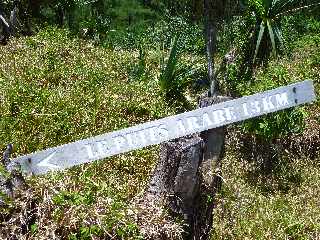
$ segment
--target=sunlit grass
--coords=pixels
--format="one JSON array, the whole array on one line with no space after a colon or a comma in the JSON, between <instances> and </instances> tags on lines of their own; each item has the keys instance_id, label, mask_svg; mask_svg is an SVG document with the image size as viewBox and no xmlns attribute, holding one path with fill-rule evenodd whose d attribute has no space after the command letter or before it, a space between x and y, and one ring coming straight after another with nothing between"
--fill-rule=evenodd
<instances>
[{"instance_id":1,"label":"sunlit grass","mask_svg":"<svg viewBox=\"0 0 320 240\"><path fill-rule=\"evenodd\" d=\"M264 174L260 171L261 165L257 164L228 151L223 166L223 177L224 179L222 191L218 196L218 205L214 212L214 226L212 239L319 239L320 235L320 217L319 199L320 189L319 185L320 181L320 172L319 159L310 160L306 158L292 159L282 159L278 162L274 164L274 168L272 172L268 174Z\"/></svg>"},{"instance_id":2,"label":"sunlit grass","mask_svg":"<svg viewBox=\"0 0 320 240\"><path fill-rule=\"evenodd\" d=\"M0 46L0 146L1 150L9 143L13 143L15 147L14 156L20 155L127 127L173 114L176 111L163 101L158 84L160 73L160 59L168 53L151 50L147 52L143 74L139 70L139 51L111 50L96 46L91 42L72 38L67 31L55 28L41 30L36 36L16 39L12 39L8 46ZM92 163L79 166L60 172L43 176L27 177L31 190L15 200L16 206L11 206L14 222L0 222L0 228L23 238L36 239L53 239L58 236L67 239L102 239L114 237L120 239L141 239L138 227L132 216L131 202L143 192L158 158L158 147L154 146ZM222 192L217 196L218 204L214 212L213 239L319 239L320 223L319 196L320 175L318 159L284 157L274 164L272 173L263 174L260 163L250 161L237 152L236 141L233 137L227 148L227 155L223 162L222 176L224 180ZM260 91L259 87L279 85L308 78L315 81L316 90L319 97L319 47L317 37L306 38L299 41L291 57L271 62L269 66L256 72L257 88L248 90L255 92ZM19 218L32 207L38 212L25 233L16 228L20 223ZM183 53L181 60L185 67L193 66L197 69L202 69L204 65L203 58ZM320 119L318 103L306 108L311 118L316 121ZM194 95L192 101L196 103ZM264 86L258 83L265 82Z\"/></svg>"},{"instance_id":3,"label":"sunlit grass","mask_svg":"<svg viewBox=\"0 0 320 240\"><path fill-rule=\"evenodd\" d=\"M238 138L234 139L234 129L230 129L229 140L227 147L226 156L223 160L222 176L224 180L222 190L217 197L217 207L214 211L214 219L212 239L320 239L320 172L319 143L320 133L319 122L320 84L319 35L306 35L296 42L291 56L270 62L267 67L259 69L256 73L256 81L248 91L256 91L260 87L270 86L282 83L282 85L307 79L313 80L317 97L316 103L303 107L307 114L306 123L306 128L303 133L294 135L289 138L279 139L278 143L274 141L269 143L275 155L269 156L263 154L263 146L258 145L251 151L244 148L243 143ZM246 145L252 144L252 138L248 138ZM253 158L256 154L259 158ZM313 152L318 153L317 157ZM286 141L291 142L286 145ZM240 152L245 152L244 156Z\"/></svg>"},{"instance_id":4,"label":"sunlit grass","mask_svg":"<svg viewBox=\"0 0 320 240\"><path fill-rule=\"evenodd\" d=\"M33 37L14 39L6 46L0 46L1 55L0 70L0 148L4 148L6 144L13 143L15 147L14 156L25 154L134 125L166 116L173 113L163 101L159 92L155 71L159 71L151 58L146 60L145 76L142 80L131 75L136 65L138 56L137 52L121 51L114 51L94 46L92 43L78 39L71 39L67 31L49 27ZM35 239L59 236L72 239L94 236L117 236L121 238L138 238L139 234L134 222L128 215L129 202L142 191L146 184L150 173L157 159L157 147L152 147L89 164L76 167L64 172L29 178L28 182L33 190L30 197L36 201L38 214L32 226L28 226L29 235ZM25 235L12 224L8 226L8 230L19 236ZM18 207L12 208L18 218L21 213Z\"/></svg>"}]
</instances>

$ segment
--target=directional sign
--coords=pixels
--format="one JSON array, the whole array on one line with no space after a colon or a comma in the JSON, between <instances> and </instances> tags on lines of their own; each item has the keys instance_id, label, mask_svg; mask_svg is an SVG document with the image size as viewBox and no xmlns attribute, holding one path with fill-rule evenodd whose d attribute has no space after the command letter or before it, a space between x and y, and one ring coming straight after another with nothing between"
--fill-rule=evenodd
<instances>
[{"instance_id":1,"label":"directional sign","mask_svg":"<svg viewBox=\"0 0 320 240\"><path fill-rule=\"evenodd\" d=\"M141 148L195 133L237 122L269 113L292 107L315 100L315 95L312 81L306 81L294 84L249 96L184 113L145 123L121 130L74 142L23 156L14 159L12 163L19 163L24 173L43 174L49 171L53 171L65 169L77 165L101 159L118 154Z\"/></svg>"}]
</instances>

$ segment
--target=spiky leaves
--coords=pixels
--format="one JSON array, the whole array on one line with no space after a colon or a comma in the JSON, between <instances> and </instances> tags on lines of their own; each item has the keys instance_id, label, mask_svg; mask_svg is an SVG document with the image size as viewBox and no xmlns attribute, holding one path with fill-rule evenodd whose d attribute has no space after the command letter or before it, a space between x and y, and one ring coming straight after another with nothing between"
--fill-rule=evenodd
<instances>
[{"instance_id":1,"label":"spiky leaves","mask_svg":"<svg viewBox=\"0 0 320 240\"><path fill-rule=\"evenodd\" d=\"M256 3L256 8L255 12L261 22L258 29L257 40L255 48L254 57L254 62L256 61L258 53L262 44L262 41L270 39L271 45L272 55L275 57L278 49L284 49L284 41L282 35L281 29L279 27L279 22L282 16L307 8L310 8L320 3L313 0L305 0L301 1L295 0L261 0L261 5L263 6L263 10L258 9L260 5ZM266 31L265 32L266 26L268 30L267 33L269 35L268 38L263 38Z\"/></svg>"},{"instance_id":2,"label":"spiky leaves","mask_svg":"<svg viewBox=\"0 0 320 240\"><path fill-rule=\"evenodd\" d=\"M179 64L180 51L179 50L179 38L178 34L174 37L169 54L169 57L166 63L162 68L159 81L160 87L163 94L167 102L171 105L177 107L181 109L189 109L189 104L187 100L184 95L185 84L186 82L185 80L190 73L189 71Z\"/></svg>"},{"instance_id":3,"label":"spiky leaves","mask_svg":"<svg viewBox=\"0 0 320 240\"><path fill-rule=\"evenodd\" d=\"M265 27L265 23L263 20L260 25L260 28L257 41L255 51L254 58L254 62L255 62L260 46L264 33Z\"/></svg>"},{"instance_id":4,"label":"spiky leaves","mask_svg":"<svg viewBox=\"0 0 320 240\"><path fill-rule=\"evenodd\" d=\"M267 22L268 30L272 46L272 50L273 56L276 56L276 47L274 35L273 28L271 24L269 19L265 22Z\"/></svg>"}]
</instances>

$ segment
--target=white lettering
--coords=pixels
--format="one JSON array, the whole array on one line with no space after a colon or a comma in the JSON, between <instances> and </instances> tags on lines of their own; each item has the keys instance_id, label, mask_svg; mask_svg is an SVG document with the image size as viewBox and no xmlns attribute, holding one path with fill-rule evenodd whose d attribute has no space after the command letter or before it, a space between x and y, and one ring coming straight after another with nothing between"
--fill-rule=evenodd
<instances>
[{"instance_id":1,"label":"white lettering","mask_svg":"<svg viewBox=\"0 0 320 240\"><path fill-rule=\"evenodd\" d=\"M195 130L201 128L201 127L198 122L198 118L197 117L193 117L193 116L191 117L187 117L186 120L188 124L188 129L190 132Z\"/></svg>"},{"instance_id":2,"label":"white lettering","mask_svg":"<svg viewBox=\"0 0 320 240\"><path fill-rule=\"evenodd\" d=\"M228 121L236 120L237 119L236 115L234 111L234 108L232 107L227 107L229 108L224 108L225 112L226 118Z\"/></svg>"},{"instance_id":3,"label":"white lettering","mask_svg":"<svg viewBox=\"0 0 320 240\"><path fill-rule=\"evenodd\" d=\"M109 149L108 145L106 141L98 141L97 144L99 154L102 155L106 154L106 153L110 148Z\"/></svg>"},{"instance_id":4,"label":"white lettering","mask_svg":"<svg viewBox=\"0 0 320 240\"><path fill-rule=\"evenodd\" d=\"M142 130L130 133L129 133L124 136L128 143L129 147L134 147L139 145L140 144L144 145L147 144L146 136L145 135L145 131L148 129L142 129Z\"/></svg>"},{"instance_id":5,"label":"white lettering","mask_svg":"<svg viewBox=\"0 0 320 240\"><path fill-rule=\"evenodd\" d=\"M214 118L215 123L218 124L225 122L226 120L224 116L224 111L222 110L217 110L212 113Z\"/></svg>"},{"instance_id":6,"label":"white lettering","mask_svg":"<svg viewBox=\"0 0 320 240\"><path fill-rule=\"evenodd\" d=\"M210 118L208 113L204 113L202 118L203 120L203 126L209 126L213 125L213 123Z\"/></svg>"},{"instance_id":7,"label":"white lettering","mask_svg":"<svg viewBox=\"0 0 320 240\"><path fill-rule=\"evenodd\" d=\"M85 145L86 151L87 149L88 157L89 159L93 159L97 157L96 153L95 155L91 146L92 145L87 144L89 145Z\"/></svg>"},{"instance_id":8,"label":"white lettering","mask_svg":"<svg viewBox=\"0 0 320 240\"><path fill-rule=\"evenodd\" d=\"M254 114L259 114L261 112L260 103L259 101L253 101L255 102L251 102L250 104L252 108L253 109L251 109Z\"/></svg>"},{"instance_id":9,"label":"white lettering","mask_svg":"<svg viewBox=\"0 0 320 240\"><path fill-rule=\"evenodd\" d=\"M271 98L274 96L268 96L270 97L266 97L262 99L264 110L265 111L269 111L275 108L275 107L271 101Z\"/></svg>"},{"instance_id":10,"label":"white lettering","mask_svg":"<svg viewBox=\"0 0 320 240\"><path fill-rule=\"evenodd\" d=\"M244 103L242 104L244 113L245 116L249 116L248 108L247 107L247 103Z\"/></svg>"},{"instance_id":11,"label":"white lettering","mask_svg":"<svg viewBox=\"0 0 320 240\"><path fill-rule=\"evenodd\" d=\"M288 97L287 93L280 93L282 94L277 94L275 95L277 104L278 106L282 106L289 105Z\"/></svg>"},{"instance_id":12,"label":"white lettering","mask_svg":"<svg viewBox=\"0 0 320 240\"><path fill-rule=\"evenodd\" d=\"M107 152L110 148L108 147L108 143L105 141L97 141L96 143L92 144L85 145L86 151L87 149L88 158L91 159L96 159L106 154L107 154Z\"/></svg>"},{"instance_id":13,"label":"white lettering","mask_svg":"<svg viewBox=\"0 0 320 240\"><path fill-rule=\"evenodd\" d=\"M126 143L126 139L122 136L119 135L119 136L114 137L113 139L116 146L117 151L119 151L123 148Z\"/></svg>"},{"instance_id":14,"label":"white lettering","mask_svg":"<svg viewBox=\"0 0 320 240\"><path fill-rule=\"evenodd\" d=\"M132 147L135 145L134 142L133 138L134 138L133 134L135 133L130 133L125 135L125 139L126 139L129 146Z\"/></svg>"}]
</instances>

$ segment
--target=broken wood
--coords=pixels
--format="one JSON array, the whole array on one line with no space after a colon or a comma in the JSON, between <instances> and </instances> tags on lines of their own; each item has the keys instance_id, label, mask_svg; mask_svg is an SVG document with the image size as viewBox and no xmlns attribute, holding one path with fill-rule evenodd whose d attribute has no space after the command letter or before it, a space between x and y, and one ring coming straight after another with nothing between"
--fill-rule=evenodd
<instances>
[{"instance_id":1,"label":"broken wood","mask_svg":"<svg viewBox=\"0 0 320 240\"><path fill-rule=\"evenodd\" d=\"M166 142L160 145L160 157L142 201L146 205L161 205L168 209L170 214L174 218L179 217L183 219L186 224L184 238L187 239L209 239L212 226L212 211L214 207L214 198L221 185L220 168L221 162L224 152L225 130L222 126L222 128L213 129L197 134ZM229 98L223 97L209 97L201 99L199 106L203 107L224 101L229 100ZM167 239L161 238L157 237L157 239Z\"/></svg>"},{"instance_id":2,"label":"broken wood","mask_svg":"<svg viewBox=\"0 0 320 240\"><path fill-rule=\"evenodd\" d=\"M210 238L210 232L212 228L213 218L213 210L215 206L215 202L214 198L219 191L222 183L221 172L221 162L224 156L225 150L225 127L218 128L212 129L199 133L204 142L203 157L199 170L200 172L201 182L199 188L199 193L196 204L197 211L194 222L192 239L199 239L204 240ZM231 100L230 97L217 96L215 97L202 97L199 102L199 107L201 108Z\"/></svg>"}]
</instances>

